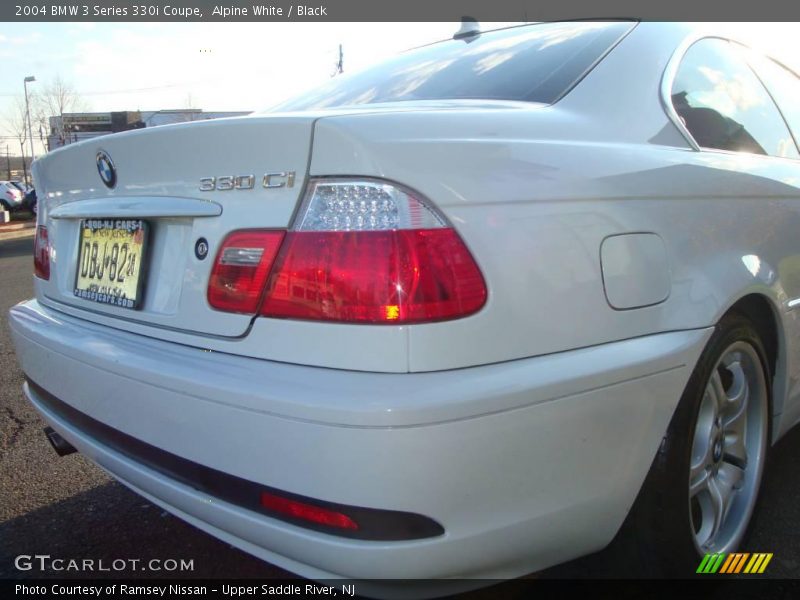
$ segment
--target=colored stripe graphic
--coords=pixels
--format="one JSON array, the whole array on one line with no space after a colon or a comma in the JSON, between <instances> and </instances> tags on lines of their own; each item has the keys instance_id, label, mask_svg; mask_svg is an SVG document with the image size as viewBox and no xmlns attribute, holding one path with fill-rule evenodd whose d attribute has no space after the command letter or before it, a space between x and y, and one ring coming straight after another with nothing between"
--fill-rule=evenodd
<instances>
[{"instance_id":1,"label":"colored stripe graphic","mask_svg":"<svg viewBox=\"0 0 800 600\"><path fill-rule=\"evenodd\" d=\"M759 574L764 573L765 570L767 566L771 560L773 556L773 553L767 553L765 558L760 567L758 571Z\"/></svg>"},{"instance_id":2,"label":"colored stripe graphic","mask_svg":"<svg viewBox=\"0 0 800 600\"><path fill-rule=\"evenodd\" d=\"M720 570L721 573L725 573L729 572L731 565L737 558L737 554L729 554L726 561L725 561Z\"/></svg>"},{"instance_id":3,"label":"colored stripe graphic","mask_svg":"<svg viewBox=\"0 0 800 600\"><path fill-rule=\"evenodd\" d=\"M754 574L759 573L763 573L771 559L773 555L772 553L754 553L743 573L750 573Z\"/></svg>"},{"instance_id":4,"label":"colored stripe graphic","mask_svg":"<svg viewBox=\"0 0 800 600\"><path fill-rule=\"evenodd\" d=\"M739 559L736 564L735 570L731 571L737 574L741 572L744 566L746 561L750 555L749 553L744 553L739 555Z\"/></svg>"},{"instance_id":5,"label":"colored stripe graphic","mask_svg":"<svg viewBox=\"0 0 800 600\"><path fill-rule=\"evenodd\" d=\"M698 568L696 573L716 573L726 556L723 552L722 554L706 554Z\"/></svg>"},{"instance_id":6,"label":"colored stripe graphic","mask_svg":"<svg viewBox=\"0 0 800 600\"><path fill-rule=\"evenodd\" d=\"M717 554L706 554L695 572L699 574L738 574L742 573L749 574L762 574L773 557L773 553L719 553Z\"/></svg>"},{"instance_id":7,"label":"colored stripe graphic","mask_svg":"<svg viewBox=\"0 0 800 600\"><path fill-rule=\"evenodd\" d=\"M707 572L705 570L710 559L711 555L707 554L705 554L705 555L701 562L696 571L696 573L703 573Z\"/></svg>"},{"instance_id":8,"label":"colored stripe graphic","mask_svg":"<svg viewBox=\"0 0 800 600\"><path fill-rule=\"evenodd\" d=\"M749 554L739 553L731 553L722 568L719 572L723 574L731 574L740 572L744 565L745 560L749 557Z\"/></svg>"}]
</instances>

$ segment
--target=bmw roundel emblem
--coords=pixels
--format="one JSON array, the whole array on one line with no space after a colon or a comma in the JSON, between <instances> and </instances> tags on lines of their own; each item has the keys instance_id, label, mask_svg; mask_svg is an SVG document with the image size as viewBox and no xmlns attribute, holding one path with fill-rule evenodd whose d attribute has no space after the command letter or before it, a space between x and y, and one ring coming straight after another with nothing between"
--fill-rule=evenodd
<instances>
[{"instance_id":1,"label":"bmw roundel emblem","mask_svg":"<svg viewBox=\"0 0 800 600\"><path fill-rule=\"evenodd\" d=\"M208 254L209 248L208 242L205 237L201 237L196 241L195 248L195 254L198 260L204 260Z\"/></svg>"},{"instance_id":2,"label":"bmw roundel emblem","mask_svg":"<svg viewBox=\"0 0 800 600\"><path fill-rule=\"evenodd\" d=\"M110 157L104 150L99 150L96 156L96 164L98 172L102 181L109 189L113 189L115 187L117 180L116 170Z\"/></svg>"}]
</instances>

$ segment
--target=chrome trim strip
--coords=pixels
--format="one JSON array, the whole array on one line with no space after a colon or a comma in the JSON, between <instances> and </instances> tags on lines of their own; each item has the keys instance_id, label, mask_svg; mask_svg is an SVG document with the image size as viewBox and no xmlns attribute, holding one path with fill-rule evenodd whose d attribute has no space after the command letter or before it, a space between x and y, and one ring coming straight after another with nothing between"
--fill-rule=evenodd
<instances>
[{"instance_id":1,"label":"chrome trim strip","mask_svg":"<svg viewBox=\"0 0 800 600\"><path fill-rule=\"evenodd\" d=\"M112 197L93 198L62 204L49 211L49 218L54 219L115 218L149 218L172 217L214 217L222 214L222 206L212 201L192 198L157 196L116 196Z\"/></svg>"},{"instance_id":2,"label":"chrome trim strip","mask_svg":"<svg viewBox=\"0 0 800 600\"><path fill-rule=\"evenodd\" d=\"M691 46L702 39L709 38L726 39L719 36L711 35L704 31L695 31L684 39L674 52L668 63L662 76L660 92L660 99L664 110L669 118L678 129L684 137L693 150L700 151L701 149L675 110L671 100L673 83L679 67L686 53Z\"/></svg>"}]
</instances>

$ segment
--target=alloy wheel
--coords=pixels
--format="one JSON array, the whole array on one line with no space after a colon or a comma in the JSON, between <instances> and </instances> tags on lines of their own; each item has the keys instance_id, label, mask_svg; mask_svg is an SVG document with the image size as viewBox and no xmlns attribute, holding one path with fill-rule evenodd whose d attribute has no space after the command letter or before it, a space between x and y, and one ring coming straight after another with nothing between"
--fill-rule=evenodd
<instances>
[{"instance_id":1,"label":"alloy wheel","mask_svg":"<svg viewBox=\"0 0 800 600\"><path fill-rule=\"evenodd\" d=\"M712 371L703 395L694 430L689 469L689 490L690 518L695 545L700 554L726 552L735 549L742 539L755 506L766 454L768 434L767 396L768 392L763 364L756 349L747 342L737 341L730 345L723 353Z\"/></svg>"}]
</instances>

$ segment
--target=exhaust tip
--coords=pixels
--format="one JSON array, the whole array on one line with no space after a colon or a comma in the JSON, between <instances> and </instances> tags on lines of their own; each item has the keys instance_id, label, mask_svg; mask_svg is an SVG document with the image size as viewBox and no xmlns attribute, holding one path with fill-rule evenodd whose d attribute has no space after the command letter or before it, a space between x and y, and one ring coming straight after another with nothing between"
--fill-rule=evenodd
<instances>
[{"instance_id":1,"label":"exhaust tip","mask_svg":"<svg viewBox=\"0 0 800 600\"><path fill-rule=\"evenodd\" d=\"M48 440L56 453L62 457L77 452L77 449L75 448L57 432L53 428L48 426L43 430Z\"/></svg>"}]
</instances>

